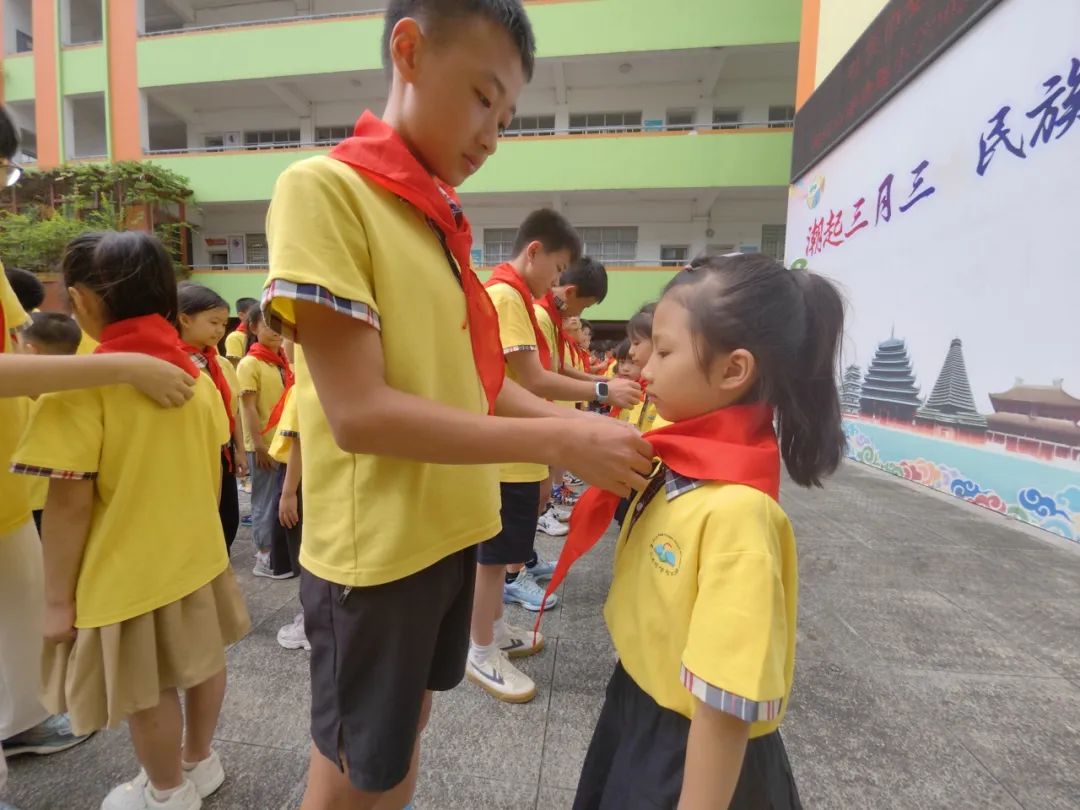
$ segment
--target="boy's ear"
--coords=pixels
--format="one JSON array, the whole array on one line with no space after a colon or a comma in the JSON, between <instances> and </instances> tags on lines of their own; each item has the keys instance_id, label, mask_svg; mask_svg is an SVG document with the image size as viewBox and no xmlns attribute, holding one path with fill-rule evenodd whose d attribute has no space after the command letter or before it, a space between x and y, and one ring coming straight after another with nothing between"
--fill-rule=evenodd
<instances>
[{"instance_id":1,"label":"boy's ear","mask_svg":"<svg viewBox=\"0 0 1080 810\"><path fill-rule=\"evenodd\" d=\"M570 301L577 298L578 290L578 286L573 284L562 287L564 301Z\"/></svg>"},{"instance_id":2,"label":"boy's ear","mask_svg":"<svg viewBox=\"0 0 1080 810\"><path fill-rule=\"evenodd\" d=\"M526 250L527 259L531 262L534 261L537 254L544 249L543 243L538 240L533 240L527 245Z\"/></svg>"},{"instance_id":3,"label":"boy's ear","mask_svg":"<svg viewBox=\"0 0 1080 810\"><path fill-rule=\"evenodd\" d=\"M390 46L390 54L395 73L401 76L403 80L409 83L413 82L416 76L420 54L424 40L424 35L417 20L406 16L397 23L391 33Z\"/></svg>"}]
</instances>

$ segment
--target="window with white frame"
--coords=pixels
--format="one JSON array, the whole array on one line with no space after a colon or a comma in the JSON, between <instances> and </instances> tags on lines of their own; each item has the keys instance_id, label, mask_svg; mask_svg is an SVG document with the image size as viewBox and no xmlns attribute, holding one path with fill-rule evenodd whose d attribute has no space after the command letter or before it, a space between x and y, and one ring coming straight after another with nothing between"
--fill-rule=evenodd
<instances>
[{"instance_id":1,"label":"window with white frame","mask_svg":"<svg viewBox=\"0 0 1080 810\"><path fill-rule=\"evenodd\" d=\"M666 267L682 267L687 264L689 257L689 246L685 245L663 245L660 250L661 266Z\"/></svg>"},{"instance_id":2,"label":"window with white frame","mask_svg":"<svg viewBox=\"0 0 1080 810\"><path fill-rule=\"evenodd\" d=\"M319 144L335 144L351 136L353 131L354 127L346 124L345 125L320 126L315 128L315 141Z\"/></svg>"},{"instance_id":3,"label":"window with white frame","mask_svg":"<svg viewBox=\"0 0 1080 810\"><path fill-rule=\"evenodd\" d=\"M601 227L581 227L577 229L582 240L585 254L603 263L615 264L632 262L637 258L638 238L638 228L634 226L605 226Z\"/></svg>"},{"instance_id":4,"label":"window with white frame","mask_svg":"<svg viewBox=\"0 0 1080 810\"><path fill-rule=\"evenodd\" d=\"M555 115L541 115L520 115L513 118L503 133L503 137L513 137L533 135L551 135L555 133Z\"/></svg>"},{"instance_id":5,"label":"window with white frame","mask_svg":"<svg viewBox=\"0 0 1080 810\"><path fill-rule=\"evenodd\" d=\"M761 237L761 252L779 261L783 261L786 236L786 225L763 225Z\"/></svg>"},{"instance_id":6,"label":"window with white frame","mask_svg":"<svg viewBox=\"0 0 1080 810\"><path fill-rule=\"evenodd\" d=\"M513 248L517 233L517 228L484 228L483 262L484 266L494 266L513 259Z\"/></svg>"},{"instance_id":7,"label":"window with white frame","mask_svg":"<svg viewBox=\"0 0 1080 810\"><path fill-rule=\"evenodd\" d=\"M696 110L692 109L669 109L666 114L666 122L668 130L677 131L688 131L694 129Z\"/></svg>"},{"instance_id":8,"label":"window with white frame","mask_svg":"<svg viewBox=\"0 0 1080 810\"><path fill-rule=\"evenodd\" d=\"M244 144L246 149L253 149L294 146L300 142L300 128L293 129L280 129L249 131L244 131Z\"/></svg>"},{"instance_id":9,"label":"window with white frame","mask_svg":"<svg viewBox=\"0 0 1080 810\"><path fill-rule=\"evenodd\" d=\"M574 113L569 116L569 132L575 134L582 134L612 132L614 133L640 131L642 124L642 111L625 111L622 112Z\"/></svg>"},{"instance_id":10,"label":"window with white frame","mask_svg":"<svg viewBox=\"0 0 1080 810\"><path fill-rule=\"evenodd\" d=\"M208 150L215 151L224 149L224 137L222 133L206 134L203 139L204 147Z\"/></svg>"},{"instance_id":11,"label":"window with white frame","mask_svg":"<svg viewBox=\"0 0 1080 810\"><path fill-rule=\"evenodd\" d=\"M733 108L717 108L713 110L713 122L712 129L716 130L739 129L742 118L742 113L741 109Z\"/></svg>"},{"instance_id":12,"label":"window with white frame","mask_svg":"<svg viewBox=\"0 0 1080 810\"><path fill-rule=\"evenodd\" d=\"M792 126L795 115L795 107L791 105L771 105L769 108L769 128L784 128Z\"/></svg>"}]
</instances>

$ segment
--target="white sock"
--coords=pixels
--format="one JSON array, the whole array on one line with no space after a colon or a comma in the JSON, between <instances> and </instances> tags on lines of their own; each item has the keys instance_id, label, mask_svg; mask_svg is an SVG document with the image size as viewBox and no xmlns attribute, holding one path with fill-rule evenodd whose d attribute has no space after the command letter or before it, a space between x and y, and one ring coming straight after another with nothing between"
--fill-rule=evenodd
<instances>
[{"instance_id":1,"label":"white sock","mask_svg":"<svg viewBox=\"0 0 1080 810\"><path fill-rule=\"evenodd\" d=\"M180 786L174 788L161 791L150 785L150 793L156 802L164 802L174 795L178 791L183 787L183 782Z\"/></svg>"},{"instance_id":2,"label":"white sock","mask_svg":"<svg viewBox=\"0 0 1080 810\"><path fill-rule=\"evenodd\" d=\"M499 641L505 639L509 636L509 630L505 620L505 616L501 616L494 622L493 637L493 645L498 645Z\"/></svg>"},{"instance_id":3,"label":"white sock","mask_svg":"<svg viewBox=\"0 0 1080 810\"><path fill-rule=\"evenodd\" d=\"M487 645L479 645L474 642L470 642L469 659L473 664L478 666L488 659L495 650L495 646L494 642Z\"/></svg>"}]
</instances>

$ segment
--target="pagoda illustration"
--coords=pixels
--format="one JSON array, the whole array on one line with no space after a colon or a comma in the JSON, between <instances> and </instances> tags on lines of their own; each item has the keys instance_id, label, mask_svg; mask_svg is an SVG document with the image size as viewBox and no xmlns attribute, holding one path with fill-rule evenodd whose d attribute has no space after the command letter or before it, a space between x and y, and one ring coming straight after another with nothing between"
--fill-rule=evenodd
<instances>
[{"instance_id":1,"label":"pagoda illustration","mask_svg":"<svg viewBox=\"0 0 1080 810\"><path fill-rule=\"evenodd\" d=\"M912 423L917 410L922 404L905 341L896 338L894 332L890 338L880 344L863 381L860 399L860 409L862 414L870 417Z\"/></svg>"},{"instance_id":2,"label":"pagoda illustration","mask_svg":"<svg viewBox=\"0 0 1080 810\"><path fill-rule=\"evenodd\" d=\"M1047 459L1080 459L1080 400L1066 392L1063 387L1063 379L1054 379L1051 385L1029 385L1018 377L1013 387L1004 392L989 395L995 412L987 417L989 441L1004 445L1006 449L1032 454Z\"/></svg>"},{"instance_id":3,"label":"pagoda illustration","mask_svg":"<svg viewBox=\"0 0 1080 810\"><path fill-rule=\"evenodd\" d=\"M977 413L962 352L962 341L958 338L953 338L941 371L926 404L916 412L916 422L943 427L945 433L966 433L980 435L986 431L987 418Z\"/></svg>"},{"instance_id":4,"label":"pagoda illustration","mask_svg":"<svg viewBox=\"0 0 1080 810\"><path fill-rule=\"evenodd\" d=\"M851 415L858 415L860 411L860 400L862 388L862 372L860 366L852 364L845 370L841 390L841 396L842 412Z\"/></svg>"}]
</instances>

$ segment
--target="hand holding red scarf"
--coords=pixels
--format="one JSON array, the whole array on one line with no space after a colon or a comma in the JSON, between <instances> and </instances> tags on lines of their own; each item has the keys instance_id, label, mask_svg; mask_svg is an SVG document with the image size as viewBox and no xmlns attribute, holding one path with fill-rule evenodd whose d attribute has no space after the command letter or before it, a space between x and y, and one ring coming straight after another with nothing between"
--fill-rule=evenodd
<instances>
[{"instance_id":1,"label":"hand holding red scarf","mask_svg":"<svg viewBox=\"0 0 1080 810\"><path fill-rule=\"evenodd\" d=\"M500 283L511 286L520 296L530 321L533 330L540 362L542 367L547 371L552 371L552 358L546 339L538 323L533 305L534 298L531 291L525 281L510 263L503 263L496 267L485 285L486 289Z\"/></svg>"},{"instance_id":2,"label":"hand holding red scarf","mask_svg":"<svg viewBox=\"0 0 1080 810\"><path fill-rule=\"evenodd\" d=\"M102 329L98 346L94 349L94 353L137 353L146 354L167 361L180 368L194 378L198 377L199 371L190 358L189 353L180 348L180 338L174 326L162 316L154 314L126 319L109 324Z\"/></svg>"},{"instance_id":3,"label":"hand holding red scarf","mask_svg":"<svg viewBox=\"0 0 1080 810\"><path fill-rule=\"evenodd\" d=\"M472 240L471 228L452 189L431 175L419 162L396 131L369 111L365 111L356 124L353 136L343 141L331 150L330 156L352 167L369 179L410 203L425 216L439 234L445 247L456 261L466 304L467 320L462 328L468 328L476 370L487 398L489 413L493 413L495 402L505 379L505 363L501 349L497 312L470 263Z\"/></svg>"},{"instance_id":4,"label":"hand holding red scarf","mask_svg":"<svg viewBox=\"0 0 1080 810\"><path fill-rule=\"evenodd\" d=\"M723 408L693 419L677 422L645 434L663 464L679 475L700 480L742 484L755 488L776 500L779 496L780 468L780 453L773 425L773 409L764 402ZM610 525L621 499L614 494L591 486L580 498L570 517L570 531L545 594L543 605L564 579L573 563L592 548ZM543 613L542 608L536 623L538 629Z\"/></svg>"},{"instance_id":5,"label":"hand holding red scarf","mask_svg":"<svg viewBox=\"0 0 1080 810\"><path fill-rule=\"evenodd\" d=\"M263 436L275 428L279 422L284 408L288 392L295 382L295 377L288 360L283 349L279 348L277 352L273 352L261 343L256 342L248 351L248 355L261 361L278 367L282 372L284 387L283 393L275 404L268 418L266 425L260 432Z\"/></svg>"}]
</instances>

